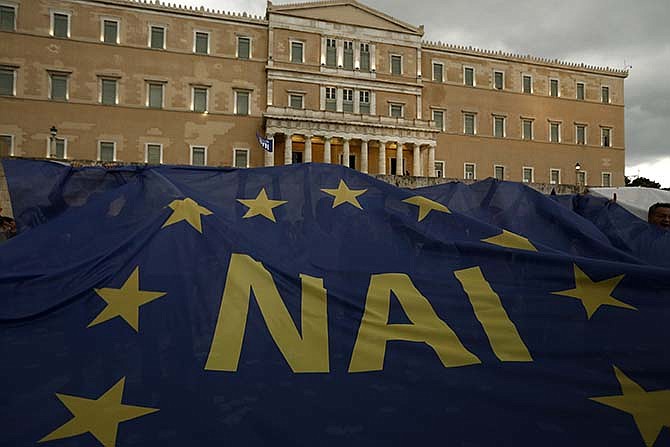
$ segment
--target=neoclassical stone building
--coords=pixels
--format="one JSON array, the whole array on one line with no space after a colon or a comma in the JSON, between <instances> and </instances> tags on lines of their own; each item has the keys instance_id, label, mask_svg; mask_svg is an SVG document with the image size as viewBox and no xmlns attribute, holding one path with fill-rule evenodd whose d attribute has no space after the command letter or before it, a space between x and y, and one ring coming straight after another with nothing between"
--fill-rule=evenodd
<instances>
[{"instance_id":1,"label":"neoclassical stone building","mask_svg":"<svg viewBox=\"0 0 670 447\"><path fill-rule=\"evenodd\" d=\"M624 71L424 41L424 27L411 25L353 0L336 0L278 5L268 2L266 18L177 6L156 1L109 0L0 0L0 155L137 162L249 167L308 162L338 163L369 173L460 178L497 178L515 181L599 185L623 185L624 179ZM257 140L257 133L274 139L275 152L263 151Z\"/></svg>"}]
</instances>

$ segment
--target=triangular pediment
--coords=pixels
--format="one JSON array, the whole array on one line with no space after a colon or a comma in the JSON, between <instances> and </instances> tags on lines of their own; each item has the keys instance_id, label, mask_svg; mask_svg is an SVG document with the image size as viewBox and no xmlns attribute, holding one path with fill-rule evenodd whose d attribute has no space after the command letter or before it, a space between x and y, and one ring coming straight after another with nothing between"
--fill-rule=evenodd
<instances>
[{"instance_id":1,"label":"triangular pediment","mask_svg":"<svg viewBox=\"0 0 670 447\"><path fill-rule=\"evenodd\" d=\"M366 6L354 0L344 0L342 1L324 1L278 5L269 5L268 12L324 21L405 33L423 35L423 28L410 25L372 8Z\"/></svg>"}]
</instances>

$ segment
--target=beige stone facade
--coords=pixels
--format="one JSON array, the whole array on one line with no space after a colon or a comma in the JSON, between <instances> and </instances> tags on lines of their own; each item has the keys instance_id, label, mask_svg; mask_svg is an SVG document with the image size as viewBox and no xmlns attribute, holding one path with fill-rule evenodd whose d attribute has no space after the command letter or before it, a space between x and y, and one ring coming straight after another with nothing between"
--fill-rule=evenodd
<instances>
[{"instance_id":1,"label":"beige stone facade","mask_svg":"<svg viewBox=\"0 0 670 447\"><path fill-rule=\"evenodd\" d=\"M0 155L136 162L251 167L314 161L344 164L367 173L468 178L496 177L511 181L619 186L624 184L624 71L460 47L423 41L424 29L403 22L352 0L276 5L268 2L266 18L128 0L0 0ZM275 139L275 153L264 152L255 138L258 133ZM578 180L575 165L579 164L582 177Z\"/></svg>"}]
</instances>

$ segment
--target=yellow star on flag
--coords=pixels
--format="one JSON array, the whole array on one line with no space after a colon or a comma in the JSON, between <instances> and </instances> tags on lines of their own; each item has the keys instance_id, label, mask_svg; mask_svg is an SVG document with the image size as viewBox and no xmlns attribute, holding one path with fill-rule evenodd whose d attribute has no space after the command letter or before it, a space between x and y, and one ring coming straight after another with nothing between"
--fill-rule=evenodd
<instances>
[{"instance_id":1,"label":"yellow star on flag","mask_svg":"<svg viewBox=\"0 0 670 447\"><path fill-rule=\"evenodd\" d=\"M503 229L503 232L499 235L480 240L483 242L503 247L531 251L537 251L533 244L526 238Z\"/></svg>"},{"instance_id":2,"label":"yellow star on flag","mask_svg":"<svg viewBox=\"0 0 670 447\"><path fill-rule=\"evenodd\" d=\"M249 208L243 218L250 218L259 215L261 215L276 223L275 217L273 213L274 208L287 203L287 201L275 200L268 199L265 189L263 188L255 199L238 199L236 200Z\"/></svg>"},{"instance_id":3,"label":"yellow star on flag","mask_svg":"<svg viewBox=\"0 0 670 447\"><path fill-rule=\"evenodd\" d=\"M451 213L449 209L445 206L437 202L431 200L427 198L420 196L414 196L402 201L419 207L418 222L422 221L431 211L436 211L446 213Z\"/></svg>"},{"instance_id":4,"label":"yellow star on flag","mask_svg":"<svg viewBox=\"0 0 670 447\"><path fill-rule=\"evenodd\" d=\"M600 306L607 305L633 310L637 310L635 307L620 301L611 296L612 293L624 276L622 275L600 281L594 281L574 263L575 288L556 292L552 292L552 294L571 297L580 300L586 311L588 319L597 311Z\"/></svg>"},{"instance_id":5,"label":"yellow star on flag","mask_svg":"<svg viewBox=\"0 0 670 447\"><path fill-rule=\"evenodd\" d=\"M120 289L109 288L93 289L101 298L106 301L107 305L87 327L91 327L109 320L118 316L122 317L137 333L139 330L139 307L165 295L165 292L147 291L143 291L139 289L139 267L138 265Z\"/></svg>"},{"instance_id":6,"label":"yellow star on flag","mask_svg":"<svg viewBox=\"0 0 670 447\"><path fill-rule=\"evenodd\" d=\"M191 198L187 198L182 200L173 200L168 206L174 211L163 225L162 228L166 227L179 222L184 221L188 222L191 226L202 234L201 215L205 215L205 216L213 214L211 211L206 208L201 206Z\"/></svg>"},{"instance_id":7,"label":"yellow star on flag","mask_svg":"<svg viewBox=\"0 0 670 447\"><path fill-rule=\"evenodd\" d=\"M663 427L670 427L670 390L646 391L639 385L628 377L614 365L615 374L621 387L622 395L589 398L592 400L628 413L632 416L642 436L647 447L653 446Z\"/></svg>"},{"instance_id":8,"label":"yellow star on flag","mask_svg":"<svg viewBox=\"0 0 670 447\"><path fill-rule=\"evenodd\" d=\"M115 447L119 423L141 417L158 411L160 409L121 404L125 381L124 377L97 399L89 399L76 396L56 394L58 398L68 409L74 417L43 438L38 441L39 443L76 436L89 432L105 447Z\"/></svg>"},{"instance_id":9,"label":"yellow star on flag","mask_svg":"<svg viewBox=\"0 0 670 447\"><path fill-rule=\"evenodd\" d=\"M337 189L321 189L321 191L334 197L334 199L332 208L335 208L340 205L344 203L348 203L362 210L363 209L359 202L358 203L357 197L367 192L367 189L357 190L351 190L341 178Z\"/></svg>"}]
</instances>

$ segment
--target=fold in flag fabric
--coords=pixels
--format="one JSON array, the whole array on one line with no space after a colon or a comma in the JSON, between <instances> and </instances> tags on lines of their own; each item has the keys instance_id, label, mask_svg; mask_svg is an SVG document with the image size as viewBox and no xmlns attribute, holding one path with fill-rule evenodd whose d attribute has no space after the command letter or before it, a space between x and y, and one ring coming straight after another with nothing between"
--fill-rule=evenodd
<instances>
[{"instance_id":1,"label":"fold in flag fabric","mask_svg":"<svg viewBox=\"0 0 670 447\"><path fill-rule=\"evenodd\" d=\"M310 164L250 169L171 167L76 168L51 162L9 159L3 161L19 231L18 236L0 245L0 370L1 445L107 446L224 445L269 446L447 445L456 446L669 446L670 442L670 300L669 233L648 226L613 204L584 197L547 197L519 184L486 180L469 186L454 183L412 190L401 189L341 166Z\"/></svg>"}]
</instances>

